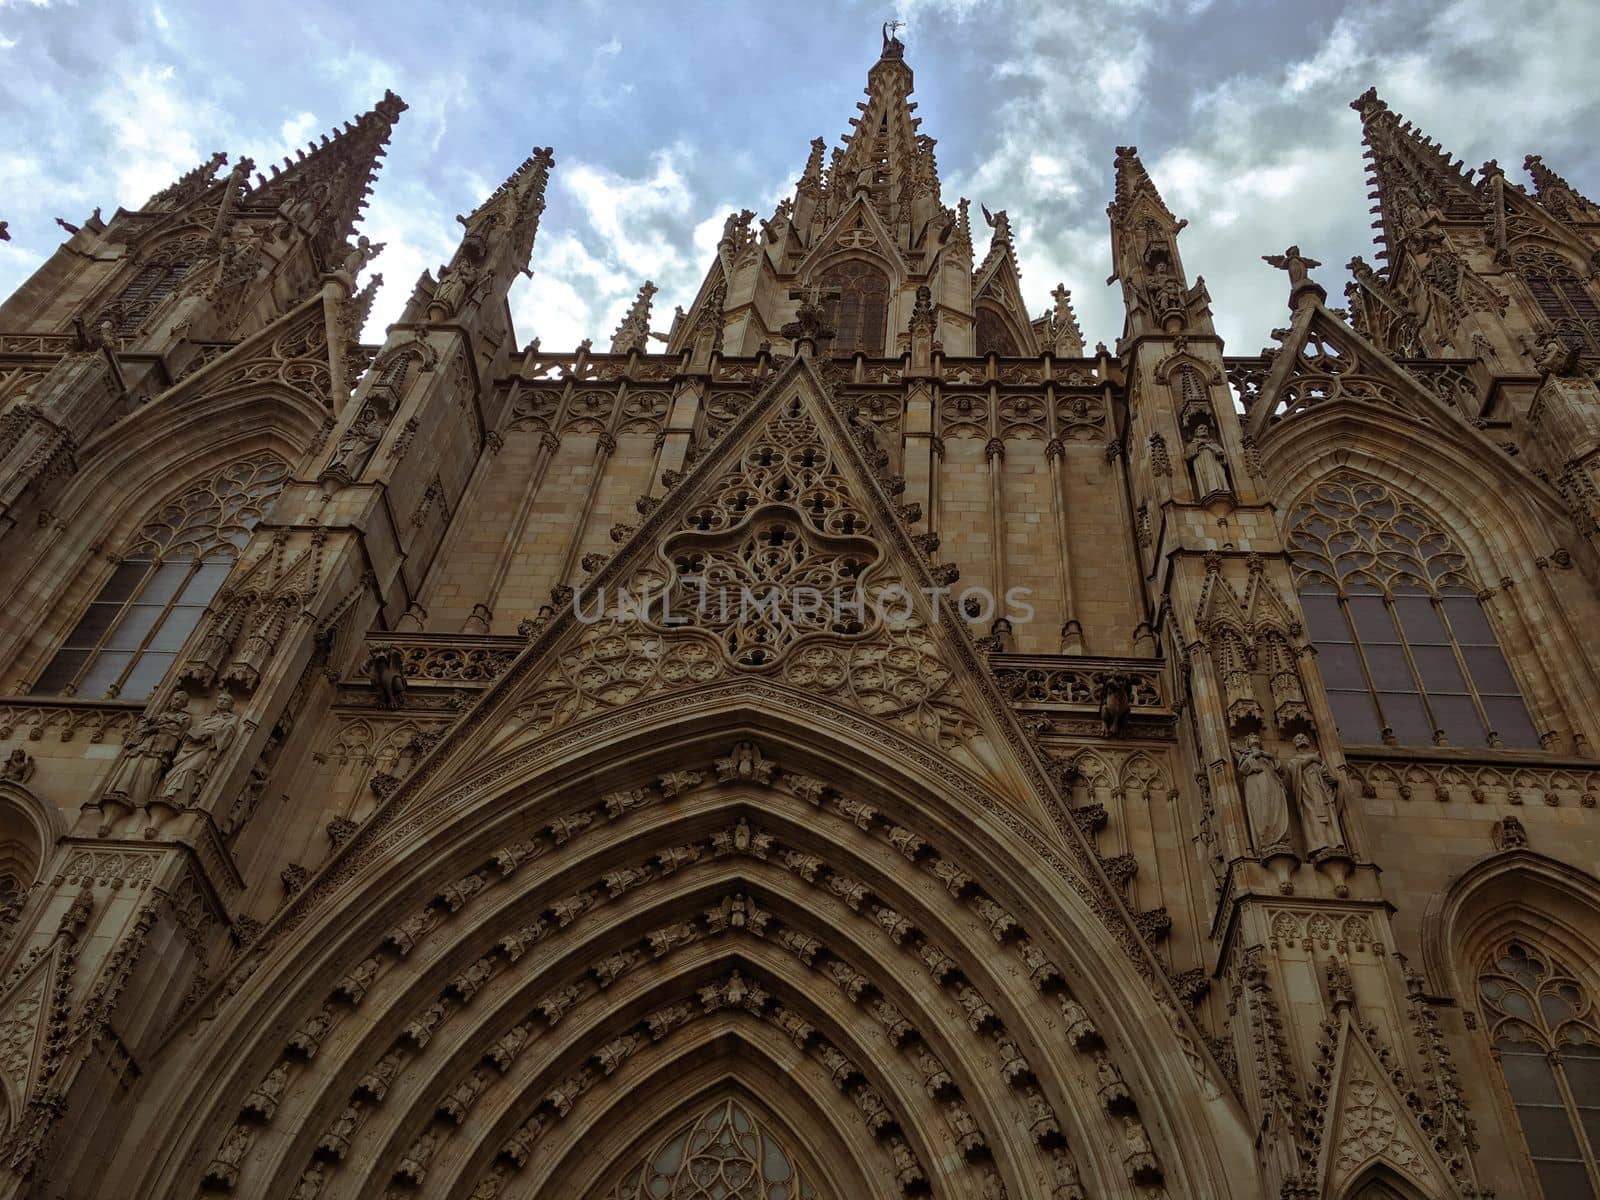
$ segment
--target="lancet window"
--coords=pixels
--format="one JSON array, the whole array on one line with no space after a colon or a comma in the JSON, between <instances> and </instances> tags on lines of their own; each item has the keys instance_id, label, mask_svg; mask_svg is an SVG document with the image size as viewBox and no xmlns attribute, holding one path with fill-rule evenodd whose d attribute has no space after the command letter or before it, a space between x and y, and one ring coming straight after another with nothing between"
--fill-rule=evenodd
<instances>
[{"instance_id":1,"label":"lancet window","mask_svg":"<svg viewBox=\"0 0 1600 1200\"><path fill-rule=\"evenodd\" d=\"M1513 265L1518 269L1542 315L1559 338L1585 355L1600 355L1600 306L1569 261L1553 251L1532 247L1525 247L1513 253Z\"/></svg>"},{"instance_id":2,"label":"lancet window","mask_svg":"<svg viewBox=\"0 0 1600 1200\"><path fill-rule=\"evenodd\" d=\"M769 1126L757 1118L735 1098L721 1100L658 1144L605 1195L605 1200L819 1200L819 1193L807 1172Z\"/></svg>"},{"instance_id":3,"label":"lancet window","mask_svg":"<svg viewBox=\"0 0 1600 1200\"><path fill-rule=\"evenodd\" d=\"M1503 943L1491 954L1479 974L1478 989L1486 1030L1515 1108L1519 1126L1546 1200L1593 1200L1600 1190L1600 1029L1589 990L1556 958L1518 938Z\"/></svg>"},{"instance_id":4,"label":"lancet window","mask_svg":"<svg viewBox=\"0 0 1600 1200\"><path fill-rule=\"evenodd\" d=\"M1014 339L1000 313L986 306L980 306L976 314L976 351L981 355L993 352L1002 357L1016 357L1019 353Z\"/></svg>"},{"instance_id":5,"label":"lancet window","mask_svg":"<svg viewBox=\"0 0 1600 1200\"><path fill-rule=\"evenodd\" d=\"M1484 607L1467 560L1454 539L1428 511L1378 482L1345 472L1320 483L1291 515L1290 546L1300 597L1340 734L1348 744L1374 744L1539 747L1538 737Z\"/></svg>"},{"instance_id":6,"label":"lancet window","mask_svg":"<svg viewBox=\"0 0 1600 1200\"><path fill-rule=\"evenodd\" d=\"M33 686L33 694L136 699L148 696L166 673L230 571L235 556L288 476L287 463L268 451L229 464L210 479L195 484L158 510L141 528L134 542Z\"/></svg>"},{"instance_id":7,"label":"lancet window","mask_svg":"<svg viewBox=\"0 0 1600 1200\"><path fill-rule=\"evenodd\" d=\"M198 259L204 248L203 240L196 236L177 239L158 248L123 287L115 299L103 312L103 318L111 320L116 336L127 336L135 333L149 316L174 292Z\"/></svg>"},{"instance_id":8,"label":"lancet window","mask_svg":"<svg viewBox=\"0 0 1600 1200\"><path fill-rule=\"evenodd\" d=\"M821 277L822 287L839 291L838 297L826 301L825 310L830 323L836 330L831 353L841 356L851 355L859 351L871 357L883 356L890 282L882 270L865 261L848 259L828 269Z\"/></svg>"}]
</instances>

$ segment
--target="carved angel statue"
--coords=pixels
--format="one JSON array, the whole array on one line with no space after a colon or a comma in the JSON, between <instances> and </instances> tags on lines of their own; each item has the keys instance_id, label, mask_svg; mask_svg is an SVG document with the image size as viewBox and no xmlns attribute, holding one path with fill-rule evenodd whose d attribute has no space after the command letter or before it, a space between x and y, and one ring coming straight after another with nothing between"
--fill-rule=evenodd
<instances>
[{"instance_id":1,"label":"carved angel statue","mask_svg":"<svg viewBox=\"0 0 1600 1200\"><path fill-rule=\"evenodd\" d=\"M165 709L141 718L124 747L124 752L103 791L103 798L121 803L131 808L141 807L149 800L190 725L191 719L186 710L188 698L184 691L178 689L171 696Z\"/></svg>"},{"instance_id":2,"label":"carved angel statue","mask_svg":"<svg viewBox=\"0 0 1600 1200\"><path fill-rule=\"evenodd\" d=\"M1308 281L1310 269L1321 267L1321 262L1303 256L1298 245L1291 245L1280 255L1263 255L1262 260L1272 266L1288 272L1292 291Z\"/></svg>"},{"instance_id":3,"label":"carved angel statue","mask_svg":"<svg viewBox=\"0 0 1600 1200\"><path fill-rule=\"evenodd\" d=\"M367 236L363 235L358 238L355 246L351 248L341 264L340 271L352 282L360 273L385 247L386 243L373 243Z\"/></svg>"},{"instance_id":4,"label":"carved angel statue","mask_svg":"<svg viewBox=\"0 0 1600 1200\"><path fill-rule=\"evenodd\" d=\"M233 711L233 698L227 690L220 690L217 695L212 713L184 733L158 796L159 801L178 809L190 807L220 757L230 746L237 732L239 718Z\"/></svg>"},{"instance_id":5,"label":"carved angel statue","mask_svg":"<svg viewBox=\"0 0 1600 1200\"><path fill-rule=\"evenodd\" d=\"M1240 779L1247 813L1257 853L1264 857L1270 854L1292 852L1289 837L1288 806L1283 771L1275 755L1264 748L1259 733L1250 733L1245 740L1245 747L1235 752L1235 763Z\"/></svg>"},{"instance_id":6,"label":"carved angel statue","mask_svg":"<svg viewBox=\"0 0 1600 1200\"><path fill-rule=\"evenodd\" d=\"M1346 845L1337 813L1336 799L1339 788L1338 778L1314 749L1309 736L1302 732L1295 735L1293 742L1296 752L1284 766L1299 812L1308 854L1314 856L1320 851L1342 848Z\"/></svg>"},{"instance_id":7,"label":"carved angel statue","mask_svg":"<svg viewBox=\"0 0 1600 1200\"><path fill-rule=\"evenodd\" d=\"M1186 456L1192 468L1197 495L1203 499L1211 496L1229 494L1230 488L1222 446L1214 437L1208 423L1200 422L1189 440Z\"/></svg>"},{"instance_id":8,"label":"carved angel statue","mask_svg":"<svg viewBox=\"0 0 1600 1200\"><path fill-rule=\"evenodd\" d=\"M1548 333L1537 339L1534 357L1534 366L1541 376L1569 377L1578 373L1579 354L1577 350L1554 333Z\"/></svg>"}]
</instances>

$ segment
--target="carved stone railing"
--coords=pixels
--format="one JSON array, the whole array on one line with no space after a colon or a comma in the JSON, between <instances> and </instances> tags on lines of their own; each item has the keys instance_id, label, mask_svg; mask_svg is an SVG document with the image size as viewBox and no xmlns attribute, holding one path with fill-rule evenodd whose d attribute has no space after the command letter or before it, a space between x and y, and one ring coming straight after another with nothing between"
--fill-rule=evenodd
<instances>
[{"instance_id":1,"label":"carved stone railing","mask_svg":"<svg viewBox=\"0 0 1600 1200\"><path fill-rule=\"evenodd\" d=\"M0 355L62 355L78 349L78 340L74 334L18 333L2 333L0 337Z\"/></svg>"},{"instance_id":2,"label":"carved stone railing","mask_svg":"<svg viewBox=\"0 0 1600 1200\"><path fill-rule=\"evenodd\" d=\"M81 735L93 744L108 740L120 743L145 707L144 700L82 700L57 696L11 698L0 704L0 741L19 740L39 741L49 736L68 743Z\"/></svg>"},{"instance_id":3,"label":"carved stone railing","mask_svg":"<svg viewBox=\"0 0 1600 1200\"><path fill-rule=\"evenodd\" d=\"M1129 683L1131 704L1135 709L1166 708L1162 686L1162 665L1146 659L1052 655L997 654L990 658L991 667L1003 691L1014 704L1031 708L1050 706L1098 707L1106 678L1118 674L1125 676Z\"/></svg>"},{"instance_id":4,"label":"carved stone railing","mask_svg":"<svg viewBox=\"0 0 1600 1200\"><path fill-rule=\"evenodd\" d=\"M1594 808L1600 800L1600 762L1532 751L1500 751L1445 748L1410 750L1402 748L1359 748L1345 752L1352 775L1367 797L1392 796L1403 802L1449 802Z\"/></svg>"},{"instance_id":5,"label":"carved stone railing","mask_svg":"<svg viewBox=\"0 0 1600 1200\"><path fill-rule=\"evenodd\" d=\"M366 662L375 648L387 646L398 648L405 685L398 704L389 706L375 680L359 674L341 681L339 703L362 708L445 709L462 707L472 693L482 690L507 670L527 643L525 637L428 633L375 633L368 636Z\"/></svg>"},{"instance_id":6,"label":"carved stone railing","mask_svg":"<svg viewBox=\"0 0 1600 1200\"><path fill-rule=\"evenodd\" d=\"M1127 680L1131 709L1113 734L1169 741L1175 734L1175 719L1165 695L1164 666L1152 659L1093 656L992 654L988 661L1002 692L1020 714L1038 723L1041 736L1074 739L1106 737L1107 727L1099 711L1107 678L1119 674Z\"/></svg>"}]
</instances>

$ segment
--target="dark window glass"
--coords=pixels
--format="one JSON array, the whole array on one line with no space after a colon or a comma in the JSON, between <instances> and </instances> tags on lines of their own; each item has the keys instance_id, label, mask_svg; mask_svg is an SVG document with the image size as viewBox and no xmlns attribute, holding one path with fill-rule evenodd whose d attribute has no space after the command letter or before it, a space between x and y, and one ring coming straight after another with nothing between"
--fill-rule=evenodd
<instances>
[{"instance_id":1,"label":"dark window glass","mask_svg":"<svg viewBox=\"0 0 1600 1200\"><path fill-rule=\"evenodd\" d=\"M1591 1004L1580 984L1565 966L1513 940L1496 951L1479 974L1479 998L1522 1136L1546 1200L1593 1196L1600 1169L1594 1158L1600 1121L1600 1032L1588 1024Z\"/></svg>"},{"instance_id":2,"label":"dark window glass","mask_svg":"<svg viewBox=\"0 0 1600 1200\"><path fill-rule=\"evenodd\" d=\"M1431 745L1440 731L1451 745L1537 747L1538 738L1472 581L1467 560L1448 533L1425 510L1376 481L1345 472L1324 481L1291 515L1290 544L1309 636L1318 651L1324 682L1330 692L1354 692L1368 687L1381 713L1376 730L1347 694L1335 706L1342 737L1353 745L1376 739L1384 726L1401 745Z\"/></svg>"},{"instance_id":3,"label":"dark window glass","mask_svg":"<svg viewBox=\"0 0 1600 1200\"><path fill-rule=\"evenodd\" d=\"M825 311L836 332L832 344L832 353L843 357L859 351L877 358L885 353L884 339L889 295L889 279L880 269L864 261L852 260L835 265L822 275L822 287L838 290L839 296L825 301Z\"/></svg>"},{"instance_id":4,"label":"dark window glass","mask_svg":"<svg viewBox=\"0 0 1600 1200\"><path fill-rule=\"evenodd\" d=\"M287 473L281 458L263 452L227 465L214 477L194 486L161 507L140 531L137 550L117 566L32 687L33 694L72 694L88 699L105 697L144 698L158 685L231 570L236 544L241 544L281 488Z\"/></svg>"}]
</instances>

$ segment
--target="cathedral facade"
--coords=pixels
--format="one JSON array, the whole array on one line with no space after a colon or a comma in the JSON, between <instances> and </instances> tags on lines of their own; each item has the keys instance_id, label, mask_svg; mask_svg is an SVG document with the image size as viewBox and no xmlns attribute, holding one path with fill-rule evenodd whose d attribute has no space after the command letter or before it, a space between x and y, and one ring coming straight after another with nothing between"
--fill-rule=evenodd
<instances>
[{"instance_id":1,"label":"cathedral facade","mask_svg":"<svg viewBox=\"0 0 1600 1200\"><path fill-rule=\"evenodd\" d=\"M0 309L0 1196L50 1198L821 1200L914 1196L984 1200L1568 1200L1600 1193L1600 389L1600 209L1535 156L1524 187L1491 163L1467 170L1369 92L1352 104L1368 154L1380 249L1333 307L1300 247L1267 257L1285 272L1286 325L1260 355L1227 354L1182 259L1182 226L1132 147L1118 148L1107 180L1112 257L1127 316L1115 347L1085 345L1064 286L1041 317L1026 306L1007 214L946 203L901 44L887 33L850 132L831 153L821 138L771 219L734 213L689 309L657 322L648 281L612 338L567 349L517 343L505 294L531 257L554 155L537 149L469 217L451 263L422 277L382 344L362 343L377 247L352 233L404 102L394 95L274 170L216 155L134 210L90 218Z\"/></svg>"}]
</instances>

